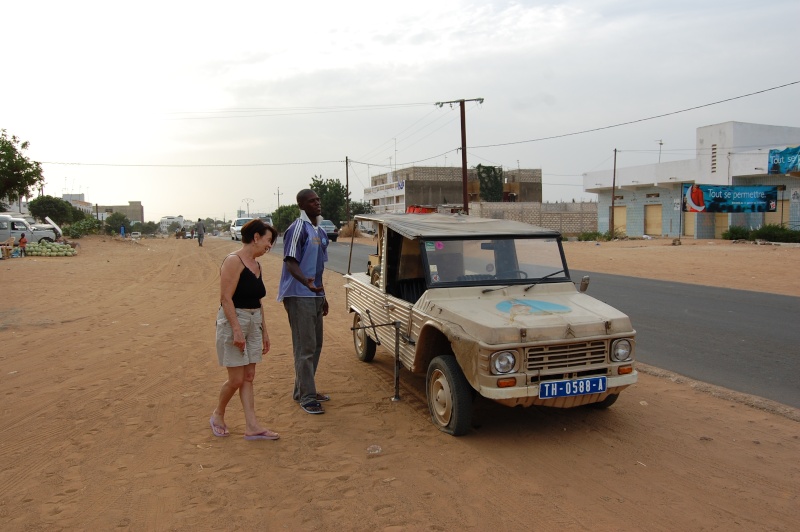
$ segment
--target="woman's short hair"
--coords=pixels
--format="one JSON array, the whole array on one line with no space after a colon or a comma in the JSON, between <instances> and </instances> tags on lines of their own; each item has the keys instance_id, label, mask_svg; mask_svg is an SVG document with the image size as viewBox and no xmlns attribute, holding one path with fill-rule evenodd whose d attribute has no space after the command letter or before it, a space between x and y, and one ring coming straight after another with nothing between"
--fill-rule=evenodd
<instances>
[{"instance_id":1,"label":"woman's short hair","mask_svg":"<svg viewBox=\"0 0 800 532\"><path fill-rule=\"evenodd\" d=\"M246 223L241 230L241 239L244 244L252 243L256 233L263 237L268 231L272 234L270 238L273 245L276 242L278 235L277 229L263 221L256 218Z\"/></svg>"}]
</instances>

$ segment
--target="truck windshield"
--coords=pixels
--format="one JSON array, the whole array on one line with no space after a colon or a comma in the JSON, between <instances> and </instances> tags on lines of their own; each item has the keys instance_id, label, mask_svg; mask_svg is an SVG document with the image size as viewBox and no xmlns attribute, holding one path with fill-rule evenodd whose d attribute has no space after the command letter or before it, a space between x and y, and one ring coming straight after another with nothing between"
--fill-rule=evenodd
<instances>
[{"instance_id":1,"label":"truck windshield","mask_svg":"<svg viewBox=\"0 0 800 532\"><path fill-rule=\"evenodd\" d=\"M473 286L491 284L519 284L544 278L548 281L563 282L568 276L560 242L554 238L531 238L500 237L491 239L426 240L421 243L430 287L438 285L457 286Z\"/></svg>"}]
</instances>

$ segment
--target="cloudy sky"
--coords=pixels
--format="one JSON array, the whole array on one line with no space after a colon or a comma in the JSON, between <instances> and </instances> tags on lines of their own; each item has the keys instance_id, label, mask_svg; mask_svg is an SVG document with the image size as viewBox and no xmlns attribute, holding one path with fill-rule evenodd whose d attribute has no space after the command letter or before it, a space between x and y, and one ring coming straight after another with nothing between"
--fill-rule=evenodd
<instances>
[{"instance_id":1,"label":"cloudy sky","mask_svg":"<svg viewBox=\"0 0 800 532\"><path fill-rule=\"evenodd\" d=\"M182 213L186 218L235 216L236 210L269 211L288 202L316 176L345 181L345 156L349 157L352 199L360 200L371 175L410 165L461 166L459 107L434 103L484 97L484 103L467 102L468 167L479 164L542 169L544 201L594 200L595 195L583 192L581 173L611 168L614 147L620 150L618 166L646 164L661 161L693 158L696 127L730 121L800 127L800 87L796 56L800 1L783 1L530 1L406 0L402 2L350 1L265 2L145 1L29 1L4 3L0 27L4 51L0 89L0 127L32 144L26 155L44 164L46 194L84 193L88 201L103 205L142 200L147 221ZM782 88L651 120L640 120L790 84ZM631 125L573 134L632 121Z\"/></svg>"}]
</instances>

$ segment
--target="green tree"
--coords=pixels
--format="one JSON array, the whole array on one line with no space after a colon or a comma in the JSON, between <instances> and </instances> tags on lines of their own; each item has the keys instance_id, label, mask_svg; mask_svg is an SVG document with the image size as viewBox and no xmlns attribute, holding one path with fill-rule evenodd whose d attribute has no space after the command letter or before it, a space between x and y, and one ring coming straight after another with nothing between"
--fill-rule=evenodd
<instances>
[{"instance_id":1,"label":"green tree","mask_svg":"<svg viewBox=\"0 0 800 532\"><path fill-rule=\"evenodd\" d=\"M372 204L368 201L361 201L359 202L355 201L351 201L350 206L350 212L352 216L363 214L373 214L374 210Z\"/></svg>"},{"instance_id":2,"label":"green tree","mask_svg":"<svg viewBox=\"0 0 800 532\"><path fill-rule=\"evenodd\" d=\"M175 233L179 228L180 230L181 226L179 222L175 221L170 224L167 229L168 234L170 234Z\"/></svg>"},{"instance_id":3,"label":"green tree","mask_svg":"<svg viewBox=\"0 0 800 532\"><path fill-rule=\"evenodd\" d=\"M80 238L87 234L95 234L99 232L100 226L100 222L92 217L87 217L82 220L73 223L64 230L69 238Z\"/></svg>"},{"instance_id":4,"label":"green tree","mask_svg":"<svg viewBox=\"0 0 800 532\"><path fill-rule=\"evenodd\" d=\"M327 219L332 221L338 226L340 222L345 220L345 204L347 197L347 191L340 181L331 179L325 180L315 175L308 187L315 191L320 198L321 202L322 214L323 219Z\"/></svg>"},{"instance_id":5,"label":"green tree","mask_svg":"<svg viewBox=\"0 0 800 532\"><path fill-rule=\"evenodd\" d=\"M43 220L48 216L59 225L65 224L72 221L72 210L73 208L71 204L59 198L53 197L48 195L44 195L30 201L28 205L31 215L38 220Z\"/></svg>"},{"instance_id":6,"label":"green tree","mask_svg":"<svg viewBox=\"0 0 800 532\"><path fill-rule=\"evenodd\" d=\"M484 166L479 164L476 168L480 183L480 195L482 200L488 202L498 202L502 201L503 195L503 172L502 167Z\"/></svg>"},{"instance_id":7,"label":"green tree","mask_svg":"<svg viewBox=\"0 0 800 532\"><path fill-rule=\"evenodd\" d=\"M275 210L272 215L274 225L279 232L283 233L294 220L300 216L300 208L296 205L283 205Z\"/></svg>"},{"instance_id":8,"label":"green tree","mask_svg":"<svg viewBox=\"0 0 800 532\"><path fill-rule=\"evenodd\" d=\"M108 216L105 221L105 232L108 234L112 234L119 233L121 227L125 227L125 233L129 235L130 231L131 222L123 213L115 212Z\"/></svg>"},{"instance_id":9,"label":"green tree","mask_svg":"<svg viewBox=\"0 0 800 532\"><path fill-rule=\"evenodd\" d=\"M86 213L69 203L71 212L71 218L70 222L75 223L80 221L90 216Z\"/></svg>"},{"instance_id":10,"label":"green tree","mask_svg":"<svg viewBox=\"0 0 800 532\"><path fill-rule=\"evenodd\" d=\"M16 201L23 197L28 197L33 190L42 186L44 182L43 174L40 163L30 160L22 152L28 149L29 145L27 141L22 142L15 136L8 137L6 130L2 129L0 133L0 198L7 199L12 202Z\"/></svg>"}]
</instances>

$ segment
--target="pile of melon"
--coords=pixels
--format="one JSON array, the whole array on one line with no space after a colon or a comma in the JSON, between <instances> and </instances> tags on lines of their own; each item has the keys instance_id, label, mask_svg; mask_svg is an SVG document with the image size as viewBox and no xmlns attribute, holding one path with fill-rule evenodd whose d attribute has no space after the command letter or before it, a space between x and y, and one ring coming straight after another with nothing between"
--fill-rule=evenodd
<instances>
[{"instance_id":1,"label":"pile of melon","mask_svg":"<svg viewBox=\"0 0 800 532\"><path fill-rule=\"evenodd\" d=\"M31 256L56 257L69 257L77 255L77 250L72 248L71 245L43 241L38 243L29 243L26 249L26 255Z\"/></svg>"}]
</instances>

